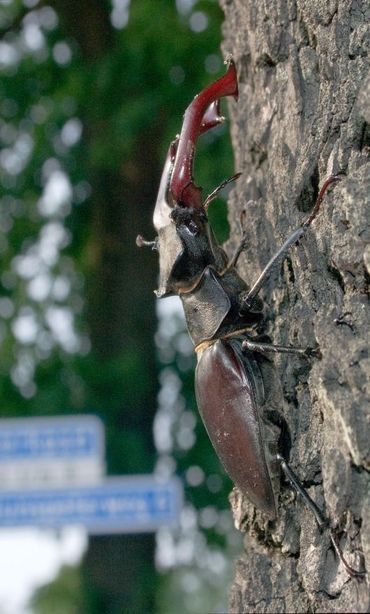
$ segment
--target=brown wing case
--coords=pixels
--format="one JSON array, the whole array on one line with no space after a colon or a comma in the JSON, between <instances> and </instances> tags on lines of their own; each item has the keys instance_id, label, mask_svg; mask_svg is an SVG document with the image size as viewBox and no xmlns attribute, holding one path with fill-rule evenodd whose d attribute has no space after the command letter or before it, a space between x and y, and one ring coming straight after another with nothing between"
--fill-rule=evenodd
<instances>
[{"instance_id":1,"label":"brown wing case","mask_svg":"<svg viewBox=\"0 0 370 614\"><path fill-rule=\"evenodd\" d=\"M196 371L196 393L198 406L208 433L214 447L227 472L233 481L255 506L272 518L276 517L276 504L271 480L266 461L256 400L257 391L252 373L247 373L246 368L251 368L250 361L245 365L230 342L218 340L201 354Z\"/></svg>"}]
</instances>

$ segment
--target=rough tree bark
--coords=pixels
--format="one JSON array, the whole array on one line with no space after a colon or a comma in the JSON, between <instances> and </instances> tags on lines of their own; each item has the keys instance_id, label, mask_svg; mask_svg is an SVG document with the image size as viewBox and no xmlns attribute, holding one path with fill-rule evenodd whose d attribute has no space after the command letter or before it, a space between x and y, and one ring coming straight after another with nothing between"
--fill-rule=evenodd
<instances>
[{"instance_id":1,"label":"rough tree bark","mask_svg":"<svg viewBox=\"0 0 370 614\"><path fill-rule=\"evenodd\" d=\"M348 561L356 567L361 566L361 552L370 571L370 355L370 315L369 292L370 270L370 77L368 54L370 43L370 8L367 0L271 0L265 3L245 0L220 0L225 13L224 52L232 52L239 70L240 102L230 104L236 169L243 171L230 201L230 253L240 237L239 214L246 202L249 248L240 261L240 272L251 283L290 231L298 227L316 198L319 186L330 173L342 171L346 176L326 196L320 214L302 242L293 248L278 272L268 281L263 292L270 309L269 332L275 343L320 346L323 359L308 362L294 357L273 359L285 392L281 410L289 430L282 442L283 452L316 502L323 508L341 537L341 546ZM351 580L333 552L327 533L320 533L311 514L293 495L283 479L278 522L269 522L234 490L231 500L236 524L245 532L245 551L236 565L236 576L230 593L230 612L366 612L369 606L368 583Z\"/></svg>"}]
</instances>

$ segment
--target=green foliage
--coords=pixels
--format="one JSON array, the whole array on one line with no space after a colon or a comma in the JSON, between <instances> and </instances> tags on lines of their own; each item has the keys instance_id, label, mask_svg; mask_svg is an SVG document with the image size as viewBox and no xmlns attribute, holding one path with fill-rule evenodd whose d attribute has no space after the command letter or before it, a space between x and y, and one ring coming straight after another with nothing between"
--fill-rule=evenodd
<instances>
[{"instance_id":1,"label":"green foliage","mask_svg":"<svg viewBox=\"0 0 370 614\"><path fill-rule=\"evenodd\" d=\"M58 577L50 584L42 587L37 590L33 596L30 604L35 614L49 614L53 611L53 614L80 614L87 611L83 590L82 591L83 583L80 570L76 567L64 566L60 571Z\"/></svg>"}]
</instances>

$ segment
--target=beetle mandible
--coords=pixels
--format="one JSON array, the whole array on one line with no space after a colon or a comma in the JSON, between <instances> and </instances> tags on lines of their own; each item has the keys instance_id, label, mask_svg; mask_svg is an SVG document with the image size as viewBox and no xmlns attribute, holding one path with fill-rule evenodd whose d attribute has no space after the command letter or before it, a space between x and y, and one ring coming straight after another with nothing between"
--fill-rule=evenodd
<instances>
[{"instance_id":1,"label":"beetle mandible","mask_svg":"<svg viewBox=\"0 0 370 614\"><path fill-rule=\"evenodd\" d=\"M279 428L275 420L271 421L267 405L271 363L264 355L270 352L289 352L307 357L315 355L315 349L272 345L266 337L261 337L264 320L264 304L257 295L274 267L283 260L289 249L301 239L317 215L324 195L329 186L341 178L334 174L324 182L311 213L298 229L294 231L267 264L255 283L250 288L237 272L237 261L245 246L245 235L230 261L216 240L207 218L207 210L210 203L227 183L237 178L239 173L224 182L202 202L201 190L193 181L193 167L196 143L198 136L225 120L220 114L220 99L225 96L238 96L237 74L233 60L229 57L225 74L198 94L185 111L181 132L169 146L154 211L153 222L158 235L154 241L147 241L138 235L137 246L147 245L159 251L159 287L156 293L159 298L177 294L182 301L189 333L197 355L195 386L198 407L212 443L223 465L235 484L255 506L272 519L276 517L281 469L314 514L320 528L328 525L328 520L303 488L298 479L278 450ZM363 576L366 571L353 569L344 559L334 530L330 529L331 541L348 573L353 576Z\"/></svg>"}]
</instances>

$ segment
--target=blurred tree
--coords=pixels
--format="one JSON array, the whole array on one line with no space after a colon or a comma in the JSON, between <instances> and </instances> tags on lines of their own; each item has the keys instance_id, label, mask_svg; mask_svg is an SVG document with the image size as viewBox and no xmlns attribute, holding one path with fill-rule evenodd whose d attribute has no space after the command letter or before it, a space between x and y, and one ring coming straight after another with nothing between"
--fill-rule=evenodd
<instances>
[{"instance_id":1,"label":"blurred tree","mask_svg":"<svg viewBox=\"0 0 370 614\"><path fill-rule=\"evenodd\" d=\"M87 600L83 588L83 582L81 570L68 566L63 566L60 571L57 579L52 583L42 587L36 591L31 600L30 606L39 614L75 614L81 614L88 611Z\"/></svg>"},{"instance_id":2,"label":"blurred tree","mask_svg":"<svg viewBox=\"0 0 370 614\"><path fill-rule=\"evenodd\" d=\"M166 148L180 126L182 114L191 97L222 69L219 47L221 12L216 1L157 0L113 1L93 0L73 1L1 0L0 29L1 110L0 131L0 178L3 189L0 214L0 249L3 260L0 294L1 333L3 354L0 383L6 415L60 414L75 411L94 411L104 418L107 431L107 458L110 474L152 472L155 460L151 423L156 409L157 369L153 340L156 326L153 291L158 263L151 252L135 248L135 237L139 232L151 236L152 211ZM88 612L152 611L154 607L154 539L153 535L92 538L85 558L83 578ZM233 171L230 150L219 137L226 130L222 127L212 135L212 158L206 153L207 139L200 145L198 181L210 190ZM206 472L214 472L217 465L207 443L204 448ZM194 501L206 506L208 490L195 489ZM186 472L182 459L179 468Z\"/></svg>"}]
</instances>

